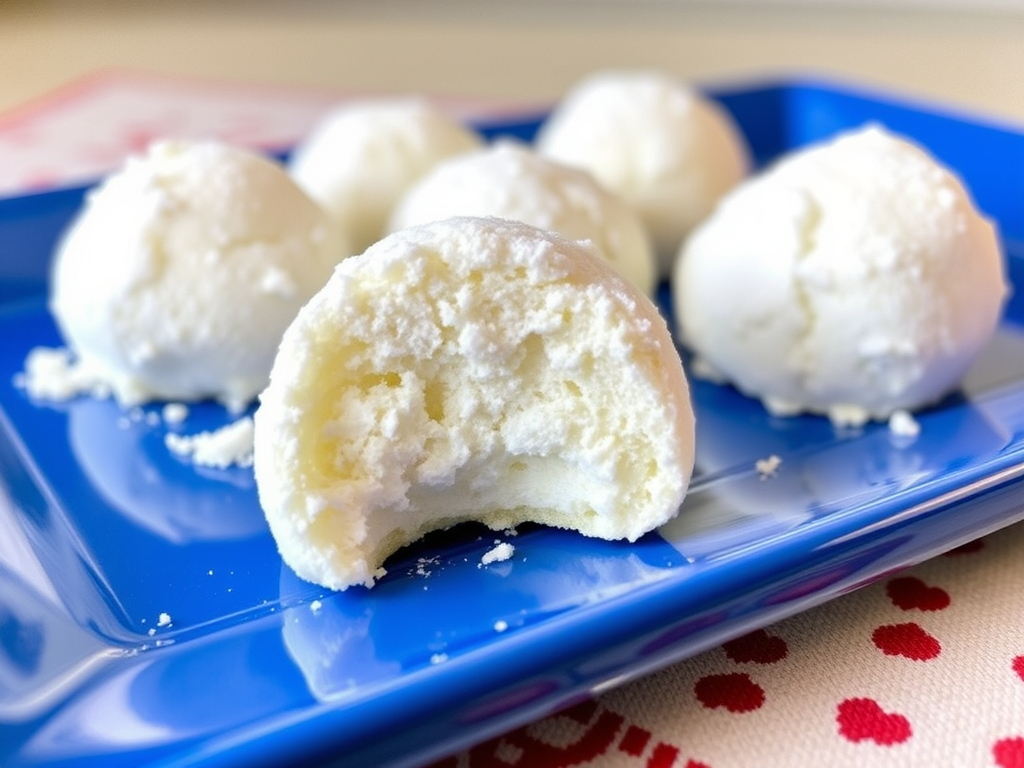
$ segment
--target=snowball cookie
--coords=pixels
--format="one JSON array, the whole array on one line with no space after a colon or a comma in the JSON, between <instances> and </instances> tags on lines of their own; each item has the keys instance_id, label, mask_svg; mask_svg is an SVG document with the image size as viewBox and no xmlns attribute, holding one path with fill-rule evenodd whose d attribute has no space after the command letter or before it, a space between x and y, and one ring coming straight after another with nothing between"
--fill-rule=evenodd
<instances>
[{"instance_id":1,"label":"snowball cookie","mask_svg":"<svg viewBox=\"0 0 1024 768\"><path fill-rule=\"evenodd\" d=\"M681 361L666 325L652 302L602 260L593 247L514 221L491 218L454 218L396 232L339 266L326 286L303 308L285 334L267 387L255 416L255 475L261 503L284 561L303 578L334 589L373 584L387 555L428 532L473 519L498 530L528 521L577 530L593 537L633 540L676 515L690 480L694 454L694 419Z\"/></svg>"},{"instance_id":2,"label":"snowball cookie","mask_svg":"<svg viewBox=\"0 0 1024 768\"><path fill-rule=\"evenodd\" d=\"M482 145L482 137L428 102L410 98L353 101L339 107L327 115L295 150L289 164L291 175L310 195L340 220L352 239L355 251L360 252L385 234L387 220L392 208L407 188L441 159L476 149Z\"/></svg>"},{"instance_id":3,"label":"snowball cookie","mask_svg":"<svg viewBox=\"0 0 1024 768\"><path fill-rule=\"evenodd\" d=\"M107 382L124 406L156 399L191 400L213 397L239 410L265 387L280 337L302 304L327 281L335 264L349 253L346 238L332 219L293 182L280 164L244 150L212 142L155 142L144 156L134 157L90 194L82 211L59 245L52 273L51 308L66 341L82 363Z\"/></svg>"},{"instance_id":4,"label":"snowball cookie","mask_svg":"<svg viewBox=\"0 0 1024 768\"><path fill-rule=\"evenodd\" d=\"M542 126L535 142L540 154L590 172L603 185L620 196L638 212L647 227L657 252L659 277L667 278L681 242L693 227L709 214L720 197L746 176L751 163L746 142L728 112L692 88L662 73L644 72L598 72L583 80L565 95Z\"/></svg>"},{"instance_id":5,"label":"snowball cookie","mask_svg":"<svg viewBox=\"0 0 1024 768\"><path fill-rule=\"evenodd\" d=\"M587 174L542 157L526 146L500 140L491 146L439 163L408 191L395 208L389 225L392 231L454 216L494 216L517 220L579 240L590 239L607 260L649 296L655 288L655 264L651 243L640 219L622 200L602 188Z\"/></svg>"},{"instance_id":6,"label":"snowball cookie","mask_svg":"<svg viewBox=\"0 0 1024 768\"><path fill-rule=\"evenodd\" d=\"M716 371L779 416L807 412L828 415L836 424L857 426L870 419L885 420L897 409L915 409L931 404L956 387L995 329L1007 292L1000 249L993 225L976 211L962 183L921 149L879 127L869 126L793 154L730 193L683 247L673 278L673 295L680 338L697 353L697 365Z\"/></svg>"}]
</instances>

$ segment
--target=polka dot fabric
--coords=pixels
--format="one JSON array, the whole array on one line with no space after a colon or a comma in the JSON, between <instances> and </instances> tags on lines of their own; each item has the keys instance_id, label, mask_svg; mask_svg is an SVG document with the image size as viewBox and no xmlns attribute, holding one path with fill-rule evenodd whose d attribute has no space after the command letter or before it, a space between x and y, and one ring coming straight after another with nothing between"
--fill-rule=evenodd
<instances>
[{"instance_id":1,"label":"polka dot fabric","mask_svg":"<svg viewBox=\"0 0 1024 768\"><path fill-rule=\"evenodd\" d=\"M430 768L769 768L807 765L840 768L931 766L1024 768L1024 525L1020 523L765 629L756 630L650 676L436 763Z\"/></svg>"}]
</instances>

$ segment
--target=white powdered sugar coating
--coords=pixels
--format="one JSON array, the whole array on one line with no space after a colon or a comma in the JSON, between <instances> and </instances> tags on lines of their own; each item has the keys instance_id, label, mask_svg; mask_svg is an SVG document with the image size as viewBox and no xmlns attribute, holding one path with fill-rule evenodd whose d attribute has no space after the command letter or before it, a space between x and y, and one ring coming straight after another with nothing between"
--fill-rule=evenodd
<instances>
[{"instance_id":1,"label":"white powdered sugar coating","mask_svg":"<svg viewBox=\"0 0 1024 768\"><path fill-rule=\"evenodd\" d=\"M387 222L393 208L406 190L441 160L476 149L483 144L480 136L424 99L400 98L359 99L345 103L324 117L296 149L289 164L290 173L299 184L330 213L338 219L351 237L353 252L360 252L387 233Z\"/></svg>"},{"instance_id":2,"label":"white powdered sugar coating","mask_svg":"<svg viewBox=\"0 0 1024 768\"><path fill-rule=\"evenodd\" d=\"M335 264L348 254L348 244L338 225L291 180L280 164L251 152L212 142L165 141L153 144L145 155L133 158L90 193L83 209L59 244L53 270L51 309L69 347L90 372L108 385L121 404L129 406L153 400L196 400L213 397L239 412L264 387L280 336L301 305L327 280Z\"/></svg>"},{"instance_id":3,"label":"white powdered sugar coating","mask_svg":"<svg viewBox=\"0 0 1024 768\"><path fill-rule=\"evenodd\" d=\"M839 427L857 427L869 420L885 421L896 410L914 410L934 402L955 388L993 333L1007 295L1003 259L993 225L976 210L961 182L920 148L878 127L870 126L794 153L725 196L711 217L694 231L682 250L673 275L673 297L680 338L702 359L701 366L715 371L779 416L806 412L826 415Z\"/></svg>"},{"instance_id":4,"label":"white powdered sugar coating","mask_svg":"<svg viewBox=\"0 0 1024 768\"><path fill-rule=\"evenodd\" d=\"M649 71L600 71L582 80L564 96L537 134L536 146L540 154L586 171L632 206L643 220L653 240L658 257L659 275L667 278L680 244L688 233L710 213L719 199L747 175L751 162L745 141L729 113L692 87L664 73Z\"/></svg>"},{"instance_id":5,"label":"white powdered sugar coating","mask_svg":"<svg viewBox=\"0 0 1024 768\"><path fill-rule=\"evenodd\" d=\"M539 155L527 146L500 140L491 146L441 162L408 190L395 207L389 225L391 231L455 216L492 216L520 221L575 240L588 240L608 262L642 291L651 295L655 285L655 267L653 249L646 231L638 215L618 197L602 187L588 174Z\"/></svg>"}]
</instances>

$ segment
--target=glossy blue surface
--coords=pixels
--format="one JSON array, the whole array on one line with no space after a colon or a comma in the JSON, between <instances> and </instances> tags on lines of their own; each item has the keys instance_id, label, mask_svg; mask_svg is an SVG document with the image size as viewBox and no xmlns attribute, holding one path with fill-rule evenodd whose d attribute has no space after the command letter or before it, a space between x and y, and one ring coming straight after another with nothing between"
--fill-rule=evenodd
<instances>
[{"instance_id":1,"label":"glossy blue surface","mask_svg":"<svg viewBox=\"0 0 1024 768\"><path fill-rule=\"evenodd\" d=\"M695 380L692 391L698 415L698 472L679 518L635 544L602 542L562 531L524 526L514 536L467 525L433 536L394 555L379 586L332 594L296 578L279 560L258 508L251 471L198 469L168 453L158 406L130 416L109 402L81 399L60 405L31 402L13 383L30 347L61 342L44 305L46 268L52 243L81 201L82 189L0 201L0 501L0 766L77 766L417 765L820 602L1024 517L1024 335L1019 290L999 335L960 393L919 416L922 432L915 441L900 440L881 425L840 433L820 418L777 419L729 388ZM1024 196L1009 186L1024 176L1024 134L876 95L806 83L780 83L715 93L737 117L760 160L871 119L919 140L963 175L982 208L1000 222L1013 280L1024 264ZM178 430L191 433L227 422L226 413L209 404L195 407ZM481 557L498 539L515 545L513 559L481 567ZM784 460L776 477L762 481L753 462L774 453ZM488 128L529 139L537 120Z\"/></svg>"}]
</instances>

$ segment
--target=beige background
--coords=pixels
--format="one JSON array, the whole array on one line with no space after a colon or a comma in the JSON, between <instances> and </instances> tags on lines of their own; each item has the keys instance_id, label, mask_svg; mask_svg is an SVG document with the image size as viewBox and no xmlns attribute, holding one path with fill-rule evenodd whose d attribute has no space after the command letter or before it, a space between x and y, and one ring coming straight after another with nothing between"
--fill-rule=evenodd
<instances>
[{"instance_id":1,"label":"beige background","mask_svg":"<svg viewBox=\"0 0 1024 768\"><path fill-rule=\"evenodd\" d=\"M478 2L400 0L184 1L0 0L0 111L10 109L86 73L113 67L256 82L381 91L414 91L552 99L583 74L604 67L658 67L704 83L756 78L776 74L811 73L937 99L1024 125L1024 5L1020 0L904 0L890 3L825 0L783 3L753 0L713 3L687 0L485 0Z\"/></svg>"}]
</instances>

